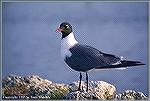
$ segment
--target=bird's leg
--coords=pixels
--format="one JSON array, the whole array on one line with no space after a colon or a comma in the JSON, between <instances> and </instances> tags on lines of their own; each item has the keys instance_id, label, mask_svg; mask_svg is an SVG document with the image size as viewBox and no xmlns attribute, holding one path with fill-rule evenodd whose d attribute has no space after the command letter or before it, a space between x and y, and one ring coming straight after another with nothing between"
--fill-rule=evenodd
<instances>
[{"instance_id":1,"label":"bird's leg","mask_svg":"<svg viewBox=\"0 0 150 101\"><path fill-rule=\"evenodd\" d=\"M88 73L86 71L86 82L87 86L86 91L88 91Z\"/></svg>"},{"instance_id":2,"label":"bird's leg","mask_svg":"<svg viewBox=\"0 0 150 101\"><path fill-rule=\"evenodd\" d=\"M80 92L81 88L81 83L82 77L82 73L80 71L80 79L78 91L79 90Z\"/></svg>"}]
</instances>

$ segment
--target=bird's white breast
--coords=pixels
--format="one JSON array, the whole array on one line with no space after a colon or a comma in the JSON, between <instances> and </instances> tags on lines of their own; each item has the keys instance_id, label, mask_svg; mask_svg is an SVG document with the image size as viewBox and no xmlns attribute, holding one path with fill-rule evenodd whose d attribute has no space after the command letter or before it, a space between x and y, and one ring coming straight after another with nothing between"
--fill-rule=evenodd
<instances>
[{"instance_id":1,"label":"bird's white breast","mask_svg":"<svg viewBox=\"0 0 150 101\"><path fill-rule=\"evenodd\" d=\"M74 45L78 43L75 39L73 33L70 33L69 35L61 40L61 55L64 60L66 57L70 57L72 54L69 49L74 46Z\"/></svg>"}]
</instances>

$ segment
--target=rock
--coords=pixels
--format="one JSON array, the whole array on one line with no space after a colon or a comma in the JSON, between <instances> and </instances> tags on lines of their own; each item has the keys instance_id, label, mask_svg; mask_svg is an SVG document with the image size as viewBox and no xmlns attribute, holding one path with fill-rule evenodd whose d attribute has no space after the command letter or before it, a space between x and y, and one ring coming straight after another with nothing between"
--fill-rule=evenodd
<instances>
[{"instance_id":1,"label":"rock","mask_svg":"<svg viewBox=\"0 0 150 101\"><path fill-rule=\"evenodd\" d=\"M77 91L79 83L79 80L78 82L74 82L68 85L55 83L46 79L41 78L38 76L33 75L24 77L20 76L12 75L10 75L2 79L2 99L5 100L28 100L26 99L33 100L53 100L51 99L60 100L66 99L75 100L100 100L98 99L108 100L112 99L119 100L126 100L130 99L143 100L147 100L148 98L141 92L137 92L130 90L128 90L124 92L117 95L114 93L116 93L116 89L115 86L103 81L89 81L89 85L88 83L89 89L87 93L86 90L86 83L82 81L82 87L81 91Z\"/></svg>"},{"instance_id":2,"label":"rock","mask_svg":"<svg viewBox=\"0 0 150 101\"><path fill-rule=\"evenodd\" d=\"M69 91L68 87L66 85L62 84L60 84L54 83L46 79L43 79L38 76L33 75L31 76L24 77L12 75L9 75L9 76L3 79L2 82L2 92L3 99L34 99L61 99L63 95L69 92Z\"/></svg>"},{"instance_id":3,"label":"rock","mask_svg":"<svg viewBox=\"0 0 150 101\"><path fill-rule=\"evenodd\" d=\"M79 83L80 82L74 82L71 84L69 84L69 89L70 87L71 92L65 95L64 98L65 99L72 99L76 100L77 99L81 100L86 99L114 99L115 97L116 88L112 85L107 83L108 82L100 81L90 81L89 84L89 89L87 93L86 90L86 83L82 81L81 83L82 87L82 88L81 92L77 91Z\"/></svg>"},{"instance_id":4,"label":"rock","mask_svg":"<svg viewBox=\"0 0 150 101\"><path fill-rule=\"evenodd\" d=\"M121 100L148 100L148 99L142 92L138 92L131 90L127 90L123 92L123 93L116 95L116 99Z\"/></svg>"},{"instance_id":5,"label":"rock","mask_svg":"<svg viewBox=\"0 0 150 101\"><path fill-rule=\"evenodd\" d=\"M67 94L63 97L63 99L72 100L98 100L99 99L97 95L96 97L96 94L91 92L81 91L74 91L76 92L71 92Z\"/></svg>"}]
</instances>

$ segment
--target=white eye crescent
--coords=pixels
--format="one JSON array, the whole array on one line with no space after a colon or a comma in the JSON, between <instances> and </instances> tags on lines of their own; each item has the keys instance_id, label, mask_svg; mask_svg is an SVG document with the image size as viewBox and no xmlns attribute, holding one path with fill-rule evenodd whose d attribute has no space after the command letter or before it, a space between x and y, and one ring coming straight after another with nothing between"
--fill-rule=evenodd
<instances>
[{"instance_id":1,"label":"white eye crescent","mask_svg":"<svg viewBox=\"0 0 150 101\"><path fill-rule=\"evenodd\" d=\"M66 25L66 28L69 28L69 25Z\"/></svg>"}]
</instances>

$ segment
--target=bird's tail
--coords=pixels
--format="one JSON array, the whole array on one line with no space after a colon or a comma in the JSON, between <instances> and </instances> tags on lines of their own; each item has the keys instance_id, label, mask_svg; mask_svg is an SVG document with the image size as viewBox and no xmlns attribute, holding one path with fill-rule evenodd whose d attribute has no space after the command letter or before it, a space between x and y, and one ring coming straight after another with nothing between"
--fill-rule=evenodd
<instances>
[{"instance_id":1,"label":"bird's tail","mask_svg":"<svg viewBox=\"0 0 150 101\"><path fill-rule=\"evenodd\" d=\"M123 60L119 62L121 62L121 63L113 65L109 65L95 68L96 69L105 69L118 68L126 67L133 66L145 65L145 64L139 61L133 61Z\"/></svg>"}]
</instances>

